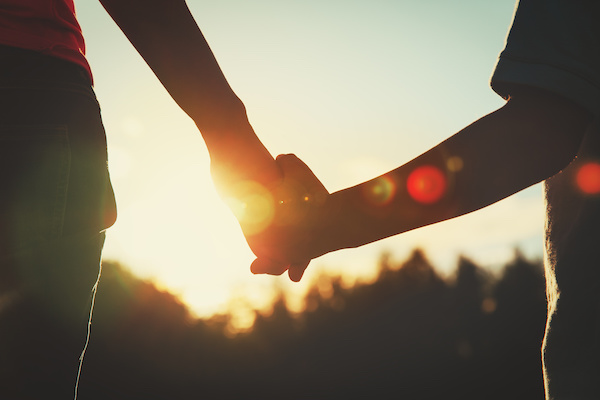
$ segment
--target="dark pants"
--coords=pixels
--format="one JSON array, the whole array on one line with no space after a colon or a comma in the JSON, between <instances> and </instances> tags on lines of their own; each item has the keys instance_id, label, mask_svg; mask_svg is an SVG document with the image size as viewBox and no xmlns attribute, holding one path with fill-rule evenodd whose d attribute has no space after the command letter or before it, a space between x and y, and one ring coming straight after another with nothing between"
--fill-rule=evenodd
<instances>
[{"instance_id":1,"label":"dark pants","mask_svg":"<svg viewBox=\"0 0 600 400\"><path fill-rule=\"evenodd\" d=\"M586 134L576 160L560 173L547 180L545 184L547 207L546 246L546 269L548 304L548 320L543 350L544 370L548 400L575 399L600 399L600 203L600 193L585 193L578 184L584 177L582 167L600 164L600 121L596 121ZM600 177L596 171L586 178L596 183Z\"/></svg>"},{"instance_id":2,"label":"dark pants","mask_svg":"<svg viewBox=\"0 0 600 400\"><path fill-rule=\"evenodd\" d=\"M99 277L100 261L105 229L114 223L116 215L114 198L107 170L106 140L98 105L85 72L74 64L28 51L0 46L0 399L63 399L73 398L80 356L86 342L93 290Z\"/></svg>"}]
</instances>

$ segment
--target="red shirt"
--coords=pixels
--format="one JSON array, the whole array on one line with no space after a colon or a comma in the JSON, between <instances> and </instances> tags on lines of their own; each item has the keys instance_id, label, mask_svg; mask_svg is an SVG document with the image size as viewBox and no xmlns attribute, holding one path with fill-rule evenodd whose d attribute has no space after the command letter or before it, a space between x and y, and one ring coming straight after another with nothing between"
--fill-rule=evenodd
<instances>
[{"instance_id":1,"label":"red shirt","mask_svg":"<svg viewBox=\"0 0 600 400\"><path fill-rule=\"evenodd\" d=\"M73 62L83 67L91 75L91 69L85 57L85 45L80 26L77 22L73 0L0 0L0 44L32 50Z\"/></svg>"}]
</instances>

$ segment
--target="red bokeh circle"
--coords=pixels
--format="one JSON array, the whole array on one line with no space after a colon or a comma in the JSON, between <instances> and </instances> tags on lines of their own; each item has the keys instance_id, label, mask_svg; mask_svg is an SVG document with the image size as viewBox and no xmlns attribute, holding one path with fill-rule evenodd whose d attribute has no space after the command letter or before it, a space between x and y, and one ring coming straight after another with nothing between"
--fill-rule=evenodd
<instances>
[{"instance_id":1,"label":"red bokeh circle","mask_svg":"<svg viewBox=\"0 0 600 400\"><path fill-rule=\"evenodd\" d=\"M447 185L447 181L444 173L439 168L432 166L421 166L412 171L408 177L407 182L407 189L409 194L415 201L426 204L431 204L436 202L442 198L446 191Z\"/></svg>"}]
</instances>

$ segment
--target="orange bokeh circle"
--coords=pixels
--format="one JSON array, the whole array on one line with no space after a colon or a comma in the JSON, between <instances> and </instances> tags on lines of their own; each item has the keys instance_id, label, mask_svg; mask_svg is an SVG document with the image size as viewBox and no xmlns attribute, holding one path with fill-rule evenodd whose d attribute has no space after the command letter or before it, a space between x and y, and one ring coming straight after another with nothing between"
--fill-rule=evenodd
<instances>
[{"instance_id":1,"label":"orange bokeh circle","mask_svg":"<svg viewBox=\"0 0 600 400\"><path fill-rule=\"evenodd\" d=\"M589 162L580 167L576 175L576 182L577 186L583 193L591 195L592 194L600 194L600 164L596 162Z\"/></svg>"}]
</instances>

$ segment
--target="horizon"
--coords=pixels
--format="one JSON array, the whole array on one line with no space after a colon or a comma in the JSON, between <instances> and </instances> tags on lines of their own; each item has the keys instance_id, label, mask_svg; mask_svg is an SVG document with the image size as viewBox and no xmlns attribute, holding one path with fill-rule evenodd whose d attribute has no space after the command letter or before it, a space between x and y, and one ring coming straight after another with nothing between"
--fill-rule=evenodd
<instances>
[{"instance_id":1,"label":"horizon","mask_svg":"<svg viewBox=\"0 0 600 400\"><path fill-rule=\"evenodd\" d=\"M252 333L257 319L270 317L278 306L283 306L292 318L300 318L305 314L312 312L310 300L316 293L322 302L331 300L334 290L341 290L346 295L352 295L353 292L382 283L392 274L403 274L403 270L416 264L428 266L436 278L440 279L448 288L454 287L461 273L460 265L485 273L479 278L495 286L506 277L506 273L516 265L522 264L539 269L539 279L544 280L542 258L529 258L518 248L514 248L513 257L500 267L492 271L488 266L478 264L464 255L459 255L455 262L456 268L450 273L444 273L431 260L427 252L419 248L414 248L405 258L399 259L392 253L383 251L374 262L376 266L374 274L370 277L349 280L347 275L335 274L323 270L313 276L307 284L308 290L302 293L288 292L274 280L272 288L274 294L269 303L261 308L256 308L243 297L231 298L226 308L210 315L197 315L192 306L171 290L150 279L145 279L137 275L121 262L106 259L103 264L112 272L108 280L120 282L121 290L128 291L137 284L148 284L158 292L166 293L182 306L193 320L209 323L214 322L223 329L223 334L229 338ZM495 308L493 304L496 300L490 291L483 299L481 306L484 313L492 313ZM341 305L333 309L339 312L344 310L345 306ZM403 278L409 279L410 273Z\"/></svg>"}]
</instances>

